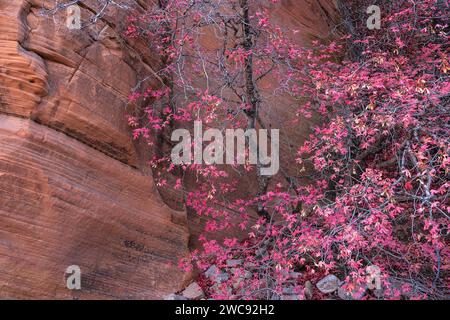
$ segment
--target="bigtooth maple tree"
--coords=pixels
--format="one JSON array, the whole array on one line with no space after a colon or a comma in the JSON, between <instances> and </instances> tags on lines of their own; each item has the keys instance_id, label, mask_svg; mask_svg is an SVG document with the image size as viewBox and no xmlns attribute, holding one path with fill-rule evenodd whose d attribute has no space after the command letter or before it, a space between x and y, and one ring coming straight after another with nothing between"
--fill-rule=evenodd
<instances>
[{"instance_id":1,"label":"bigtooth maple tree","mask_svg":"<svg viewBox=\"0 0 450 320\"><path fill-rule=\"evenodd\" d=\"M157 151L151 165L159 169L156 178L160 186L169 184L162 171L174 172L179 177L172 187L184 190L183 177L187 171L200 177L194 189L186 189L186 204L199 215L211 217L200 240L203 249L193 251L191 259L180 263L181 267L190 268L193 264L202 271L216 265L218 272L227 274L220 283L210 283L212 277L199 278L209 296L219 299L278 299L289 285L291 293L304 297L306 281L316 282L329 272L337 275L345 281L344 290L356 294L356 288L367 285L367 266L378 266L383 287L366 293L366 298L442 298L448 289L449 255L448 240L450 207L449 198L449 131L450 109L448 1L436 0L399 1L377 1L383 15L381 30L369 30L366 26L368 1L339 1L342 23L331 41L314 43L312 48L300 47L292 41L293 34L272 23L269 14L261 8L262 1L244 0L202 1L180 0L161 0L143 14L131 17L125 36L145 39L161 57L161 68L141 81L129 100L145 105L143 111L129 117L136 138L145 138ZM299 147L297 156L298 176L283 176L284 181L269 189L269 178L256 175L255 197L229 200L228 194L238 189L228 170L216 166L192 165L175 166L160 145L176 126L199 120L212 126L240 128L265 127L258 114L267 106L258 83L269 75L274 88L298 101L298 121L313 117L319 120L305 143ZM214 238L215 231L238 228L249 235L245 240L230 237L220 241ZM156 76L163 84L156 88L146 87L146 80ZM253 166L245 165L233 169L258 172ZM256 223L251 218L254 207L259 215ZM208 43L206 35L213 35L214 43ZM315 293L314 298L321 298L321 293Z\"/></svg>"}]
</instances>

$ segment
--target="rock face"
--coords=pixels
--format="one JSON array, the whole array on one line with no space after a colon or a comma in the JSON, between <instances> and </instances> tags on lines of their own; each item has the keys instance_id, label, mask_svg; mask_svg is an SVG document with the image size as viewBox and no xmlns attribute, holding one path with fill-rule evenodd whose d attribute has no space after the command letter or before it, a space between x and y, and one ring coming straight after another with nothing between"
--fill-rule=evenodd
<instances>
[{"instance_id":1,"label":"rock face","mask_svg":"<svg viewBox=\"0 0 450 320\"><path fill-rule=\"evenodd\" d=\"M0 0L0 190L0 298L121 298L150 299L160 298L183 287L187 277L177 266L178 259L187 255L188 232L185 211L177 212L166 206L159 196L150 173L143 164L145 159L139 155L145 151L134 144L125 119L127 97L140 71L149 67L145 62L129 55L133 48L124 49L124 45L113 28L123 17L119 11L110 13L113 17L85 30L67 30L63 17L55 16L56 22L50 17L40 15L42 3L49 8L50 4L40 1L12 1ZM71 265L78 265L81 269L81 290L67 290L63 272ZM89 9L82 7L82 15L89 15ZM95 1L91 1L93 10Z\"/></svg>"},{"instance_id":2,"label":"rock face","mask_svg":"<svg viewBox=\"0 0 450 320\"><path fill-rule=\"evenodd\" d=\"M140 172L117 161L60 133L26 119L2 115L0 119L0 139L2 147L0 153L0 219L1 223L0 240L0 264L3 271L0 277L0 297L5 298L67 298L73 296L83 298L158 298L178 289L183 282L183 275L177 266L177 259L186 254L187 232L186 226L174 222L181 213L172 211L160 200L151 179ZM66 266L79 265L81 269L81 292L67 290L63 279Z\"/></svg>"},{"instance_id":3,"label":"rock face","mask_svg":"<svg viewBox=\"0 0 450 320\"><path fill-rule=\"evenodd\" d=\"M141 75L151 73L158 59L141 44L128 42L119 35L126 14L117 8L109 8L104 17L95 24L83 30L69 30L65 25L65 11L50 16L41 14L42 8L52 8L54 0L0 0L0 270L0 298L61 299L111 298L157 299L181 290L191 278L176 266L178 259L188 254L188 237L195 238L201 224L194 216L169 208L161 198L153 182L151 171L146 166L146 149L132 140L125 116L131 107L127 105L127 97ZM283 0L281 8L273 14L289 28L299 29L299 41L306 42L313 38L327 36L334 13L333 1ZM81 269L81 290L67 290L64 272L69 265L78 265ZM86 0L80 8L84 20L100 9L96 0ZM294 112L279 100L272 112L278 116ZM150 1L130 0L123 2L140 11ZM294 140L304 135L304 130L291 129ZM270 118L270 111L262 117Z\"/></svg>"},{"instance_id":4,"label":"rock face","mask_svg":"<svg viewBox=\"0 0 450 320\"><path fill-rule=\"evenodd\" d=\"M102 21L87 29L77 30L68 30L65 24L65 10L59 11L55 17L42 13L42 1L2 1L0 7L2 18L0 39L2 46L0 57L2 64L2 97L0 110L4 113L31 118L36 121L75 138L115 159L133 166L137 166L137 156L125 117L126 100L131 88L135 86L138 72L148 66L142 61L134 61L128 51L132 53L134 49L125 43L122 37L108 24ZM115 20L123 19L124 12L116 11ZM82 10L82 16L88 16L87 10ZM50 7L53 1L49 1L45 6Z\"/></svg>"}]
</instances>

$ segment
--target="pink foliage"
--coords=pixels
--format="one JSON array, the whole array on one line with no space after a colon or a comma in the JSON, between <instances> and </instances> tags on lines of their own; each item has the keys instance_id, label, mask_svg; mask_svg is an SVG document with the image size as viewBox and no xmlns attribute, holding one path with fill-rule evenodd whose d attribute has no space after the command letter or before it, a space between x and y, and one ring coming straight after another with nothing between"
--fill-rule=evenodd
<instances>
[{"instance_id":1,"label":"pink foliage","mask_svg":"<svg viewBox=\"0 0 450 320\"><path fill-rule=\"evenodd\" d=\"M185 124L199 118L208 124L227 120L227 127L242 127L249 109L248 104L225 99L214 90L212 82L226 83L241 71L252 56L255 77L271 72L278 88L301 103L298 109L299 121L313 117L316 124L307 140L297 150L297 165L305 174L306 183L296 185L295 190L282 183L256 197L237 199L229 196L240 189L224 170L215 166L185 165L178 169L192 173L198 178L195 190L185 189L181 178L176 178L175 189L185 191L186 205L201 216L209 217L205 232L200 238L203 248L193 251L189 261L181 262L184 269L192 263L203 272L213 264L228 274L228 279L215 286L206 278L202 280L209 295L216 299L269 299L280 296L292 272L301 272L294 284L294 291L303 298L306 281L316 282L329 273L340 275L349 291L365 281L367 266L376 265L381 269L384 299L442 297L449 288L450 251L448 245L450 207L449 198L449 166L450 80L448 21L441 19L449 13L448 1L423 0L386 2L382 30L368 31L363 20L353 30L329 43L317 43L311 48L298 47L279 27L273 25L266 10L256 10L250 19L265 37L250 50L242 45L229 46L222 52L226 68L213 63L205 67L205 61L216 61L219 53L202 47L194 32L208 22L207 8L201 5L190 7L190 1L166 1L168 6L147 13L131 22L126 35L149 39L166 64L160 73L173 83L172 89L151 88L129 96L132 102L140 101L147 106L143 115L128 118L136 136L152 141L175 122ZM218 241L214 235L219 231L242 230L249 236L242 240L232 236ZM256 205L262 205L269 214L256 220L251 218ZM364 1L350 1L349 7L357 12L371 4ZM168 156L154 158L153 164L171 163ZM186 99L174 108L175 92ZM226 264L229 259L241 259L240 265L230 267ZM191 71L184 73L179 69L179 61ZM192 9L192 21L182 15ZM166 165L166 171L173 173L176 166ZM366 298L376 298L373 292Z\"/></svg>"}]
</instances>

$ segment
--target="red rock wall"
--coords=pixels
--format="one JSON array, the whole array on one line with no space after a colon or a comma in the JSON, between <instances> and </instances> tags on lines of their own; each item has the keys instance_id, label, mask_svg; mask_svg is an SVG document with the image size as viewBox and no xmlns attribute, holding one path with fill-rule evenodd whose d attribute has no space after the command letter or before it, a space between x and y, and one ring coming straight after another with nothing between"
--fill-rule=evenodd
<instances>
[{"instance_id":1,"label":"red rock wall","mask_svg":"<svg viewBox=\"0 0 450 320\"><path fill-rule=\"evenodd\" d=\"M81 298L159 298L168 293L177 291L182 284L184 276L177 267L177 259L186 254L187 230L183 212L172 211L161 201L150 177L93 149L61 133L27 119L4 115L0 115L0 224L0 264L2 271L0 278L0 298L69 298L73 296ZM66 266L79 265L82 272L82 288L79 292L67 290L63 278Z\"/></svg>"},{"instance_id":2,"label":"red rock wall","mask_svg":"<svg viewBox=\"0 0 450 320\"><path fill-rule=\"evenodd\" d=\"M84 30L68 30L65 26L64 15L53 18L40 15L42 1L0 0L0 228L0 298L160 298L181 288L186 277L176 266L179 259L187 254L188 233L185 213L172 210L163 203L154 185L151 175L131 137L125 116L127 98L140 70L150 67L137 56L129 56L136 50L123 43L113 28L123 17L120 12L112 12L96 25ZM82 289L72 291L65 288L64 273L66 268L73 264L81 266ZM88 9L82 8L82 15L89 15Z\"/></svg>"},{"instance_id":3,"label":"red rock wall","mask_svg":"<svg viewBox=\"0 0 450 320\"><path fill-rule=\"evenodd\" d=\"M103 19L83 30L68 30L65 25L65 15L42 16L39 10L55 2L50 0L0 0L0 270L0 298L60 299L81 298L124 298L147 299L158 298L182 288L189 277L176 267L178 259L188 254L188 237L195 239L203 223L194 215L171 209L162 201L149 170L145 165L146 151L132 140L126 120L127 97L140 75L149 73L158 60L139 43L129 43L117 33L124 21L124 13L119 10L109 10ZM335 16L333 0L281 0L283 6L271 9L275 18L288 28L300 29L298 42L308 44L313 37L327 37ZM262 117L282 124L295 113L295 107L280 99ZM83 288L71 291L65 287L64 270L72 264L81 266ZM99 10L94 0L87 0L82 7L82 17L87 17ZM307 127L288 130L290 137L299 142L306 133ZM129 0L128 5L141 10L147 1Z\"/></svg>"}]
</instances>

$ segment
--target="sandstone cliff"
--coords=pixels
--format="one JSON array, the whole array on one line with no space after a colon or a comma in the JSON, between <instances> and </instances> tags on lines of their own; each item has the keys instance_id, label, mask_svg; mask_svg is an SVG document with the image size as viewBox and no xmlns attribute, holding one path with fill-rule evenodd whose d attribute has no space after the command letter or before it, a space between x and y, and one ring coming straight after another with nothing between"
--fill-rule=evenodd
<instances>
[{"instance_id":1,"label":"sandstone cliff","mask_svg":"<svg viewBox=\"0 0 450 320\"><path fill-rule=\"evenodd\" d=\"M42 2L13 1L1 0L0 5L0 113L0 266L3 271L0 277L0 298L158 298L181 287L185 276L177 267L177 260L187 254L188 231L184 212L173 211L164 204L154 186L151 174L140 161L139 150L132 140L125 117L127 98L140 70L149 66L128 54L134 50L122 42L114 29L124 15L117 10L90 28L82 30L69 30L65 27L64 16L49 17L40 14ZM74 264L80 266L82 273L82 291L67 291L63 278L66 267ZM82 7L84 16L95 10L94 1L92 7Z\"/></svg>"}]
</instances>

